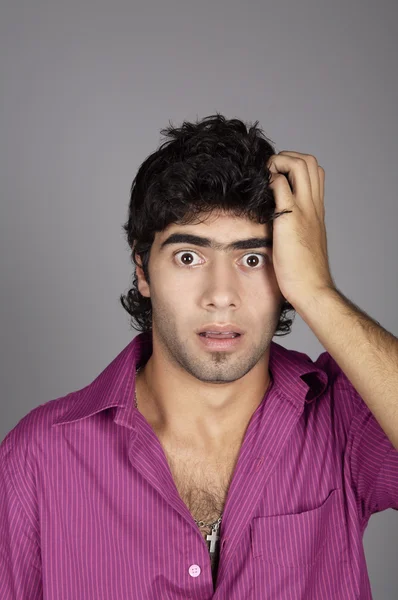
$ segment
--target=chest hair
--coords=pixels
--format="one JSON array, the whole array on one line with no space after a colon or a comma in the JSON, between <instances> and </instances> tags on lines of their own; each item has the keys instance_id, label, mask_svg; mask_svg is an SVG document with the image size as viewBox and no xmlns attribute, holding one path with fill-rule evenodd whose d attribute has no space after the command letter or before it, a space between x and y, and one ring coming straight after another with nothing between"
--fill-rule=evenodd
<instances>
[{"instance_id":1,"label":"chest hair","mask_svg":"<svg viewBox=\"0 0 398 600\"><path fill-rule=\"evenodd\" d=\"M216 455L204 455L185 448L173 448L167 444L163 446L173 479L180 496L188 508L194 519L208 523L216 521L223 512L228 491L236 464L240 447L236 444ZM206 530L202 535L206 538Z\"/></svg>"}]
</instances>

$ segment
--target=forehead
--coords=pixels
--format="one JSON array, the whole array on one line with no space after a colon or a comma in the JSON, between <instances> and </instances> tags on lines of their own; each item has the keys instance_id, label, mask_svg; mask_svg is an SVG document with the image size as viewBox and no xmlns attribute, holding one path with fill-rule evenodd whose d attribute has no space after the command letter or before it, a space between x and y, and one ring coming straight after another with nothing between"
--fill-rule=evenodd
<instances>
[{"instance_id":1,"label":"forehead","mask_svg":"<svg viewBox=\"0 0 398 600\"><path fill-rule=\"evenodd\" d=\"M239 238L263 235L272 236L272 222L262 224L251 220L246 217L238 217L220 212L216 212L211 215L200 215L191 223L186 224L178 223L172 223L161 232L155 234L159 245L174 232L183 232L212 237L221 242L227 242Z\"/></svg>"}]
</instances>

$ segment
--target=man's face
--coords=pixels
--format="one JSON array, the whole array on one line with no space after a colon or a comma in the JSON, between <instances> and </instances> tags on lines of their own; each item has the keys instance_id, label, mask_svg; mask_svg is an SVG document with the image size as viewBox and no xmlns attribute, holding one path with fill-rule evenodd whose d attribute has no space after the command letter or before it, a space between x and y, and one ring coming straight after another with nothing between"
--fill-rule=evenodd
<instances>
[{"instance_id":1,"label":"man's face","mask_svg":"<svg viewBox=\"0 0 398 600\"><path fill-rule=\"evenodd\" d=\"M242 377L266 356L279 319L283 298L277 284L272 262L272 247L261 247L247 246L243 249L225 251L184 241L162 245L173 234L193 235L208 238L223 245L251 238L268 238L272 241L272 225L254 223L245 218L239 218L219 213L214 213L206 222L193 225L172 224L163 231L156 234L151 250L149 262L150 286L146 283L141 269L137 270L139 292L144 296L151 298L153 347L167 362L171 362L201 381L217 383L232 382ZM204 345L197 332L206 325L232 323L244 331L237 344L228 349L218 350L210 349Z\"/></svg>"}]
</instances>

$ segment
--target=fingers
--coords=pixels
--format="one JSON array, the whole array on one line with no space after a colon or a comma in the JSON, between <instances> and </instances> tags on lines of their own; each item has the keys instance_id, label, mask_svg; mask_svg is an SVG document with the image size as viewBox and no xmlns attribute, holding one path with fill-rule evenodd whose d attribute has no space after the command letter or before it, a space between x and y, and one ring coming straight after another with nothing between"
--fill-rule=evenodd
<instances>
[{"instance_id":1,"label":"fingers","mask_svg":"<svg viewBox=\"0 0 398 600\"><path fill-rule=\"evenodd\" d=\"M267 164L271 172L281 174L290 185L291 191L294 196L294 202L305 211L315 209L319 218L324 219L324 186L325 172L323 168L319 166L316 158L312 155L300 153L292 151L283 151L275 155L271 156ZM283 186L285 200L287 191L285 186Z\"/></svg>"}]
</instances>

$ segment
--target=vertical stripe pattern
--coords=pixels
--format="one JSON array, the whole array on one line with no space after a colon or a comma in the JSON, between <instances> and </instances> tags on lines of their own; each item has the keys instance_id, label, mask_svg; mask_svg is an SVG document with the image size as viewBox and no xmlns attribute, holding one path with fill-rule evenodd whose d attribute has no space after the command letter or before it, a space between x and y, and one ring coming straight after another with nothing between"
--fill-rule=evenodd
<instances>
[{"instance_id":1,"label":"vertical stripe pattern","mask_svg":"<svg viewBox=\"0 0 398 600\"><path fill-rule=\"evenodd\" d=\"M362 540L371 514L390 508L398 510L398 454L368 408L331 356L324 351L314 363L307 355L271 342L270 363L271 385L252 416L243 441L227 497L221 525L221 552L215 590L213 586L208 548L189 511L176 490L163 448L148 422L134 406L135 367L147 361L152 350L150 333L142 333L135 337L89 386L34 408L7 434L0 446L0 600L188 600L337 600L372 599Z\"/></svg>"}]
</instances>

